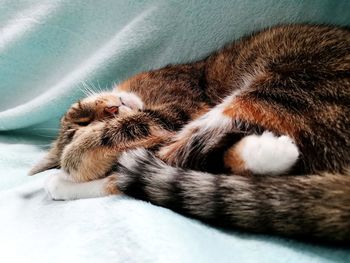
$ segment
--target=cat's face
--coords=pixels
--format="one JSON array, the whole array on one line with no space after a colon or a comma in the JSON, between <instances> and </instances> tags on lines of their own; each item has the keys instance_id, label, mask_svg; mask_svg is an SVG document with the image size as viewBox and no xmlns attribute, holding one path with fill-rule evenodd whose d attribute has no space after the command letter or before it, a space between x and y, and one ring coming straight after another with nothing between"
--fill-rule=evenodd
<instances>
[{"instance_id":1,"label":"cat's face","mask_svg":"<svg viewBox=\"0 0 350 263\"><path fill-rule=\"evenodd\" d=\"M81 126L86 126L94 121L99 121L118 116L126 115L143 109L143 104L140 98L133 93L125 92L111 91L113 92L102 92L83 99L73 104L64 117L61 122L63 127L64 122L74 124Z\"/></svg>"},{"instance_id":2,"label":"cat's face","mask_svg":"<svg viewBox=\"0 0 350 263\"><path fill-rule=\"evenodd\" d=\"M112 91L110 92L104 92L98 93L83 99L73 104L62 118L60 124L60 129L58 137L52 146L48 154L36 165L32 169L29 174L32 175L50 169L60 167L60 160L63 149L71 142L78 130L83 128L96 121L107 121L111 118L116 118L120 116L124 116L142 110L143 104L140 98L133 93L120 91Z\"/></svg>"}]
</instances>

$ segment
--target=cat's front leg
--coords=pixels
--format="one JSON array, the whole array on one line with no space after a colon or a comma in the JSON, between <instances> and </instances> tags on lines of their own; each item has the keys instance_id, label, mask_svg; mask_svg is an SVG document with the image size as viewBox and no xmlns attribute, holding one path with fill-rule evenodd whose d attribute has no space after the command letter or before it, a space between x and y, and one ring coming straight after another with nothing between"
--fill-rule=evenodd
<instances>
[{"instance_id":1,"label":"cat's front leg","mask_svg":"<svg viewBox=\"0 0 350 263\"><path fill-rule=\"evenodd\" d=\"M54 200L70 200L101 197L111 195L116 195L120 193L115 186L116 177L112 176L100 179L84 182L77 183L72 181L70 176L64 172L60 172L60 173L52 175L48 178L45 185L45 189L49 197Z\"/></svg>"},{"instance_id":2,"label":"cat's front leg","mask_svg":"<svg viewBox=\"0 0 350 263\"><path fill-rule=\"evenodd\" d=\"M118 155L118 150L112 147L113 146L102 145L101 141L106 128L106 123L102 122L97 122L89 125L78 130L70 144L68 144L64 149L61 158L61 168L68 174L72 181L79 182L84 182L105 177L112 165L116 162Z\"/></svg>"},{"instance_id":3,"label":"cat's front leg","mask_svg":"<svg viewBox=\"0 0 350 263\"><path fill-rule=\"evenodd\" d=\"M171 132L164 129L159 125L146 113L139 112L135 114L121 118L117 118L102 122L93 123L79 130L70 144L65 147L61 159L61 166L65 172L67 172L75 182L83 182L103 178L110 172L114 164L116 164L120 153L126 150L141 147L149 148L158 145L166 140Z\"/></svg>"}]
</instances>

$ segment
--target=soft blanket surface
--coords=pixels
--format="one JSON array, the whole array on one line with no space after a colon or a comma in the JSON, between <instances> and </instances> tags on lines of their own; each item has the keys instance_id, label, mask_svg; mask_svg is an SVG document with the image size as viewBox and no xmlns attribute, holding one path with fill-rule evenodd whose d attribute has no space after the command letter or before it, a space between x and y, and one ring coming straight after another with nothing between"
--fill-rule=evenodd
<instances>
[{"instance_id":1,"label":"soft blanket surface","mask_svg":"<svg viewBox=\"0 0 350 263\"><path fill-rule=\"evenodd\" d=\"M350 249L318 246L276 237L258 236L246 233L230 232L208 226L165 209L125 197L113 197L65 202L55 202L48 199L42 187L45 180L53 171L31 178L25 175L31 166L42 157L56 131L59 118L71 103L84 95L84 88L86 84L96 90L106 88L140 71L160 67L170 63L188 62L202 57L226 43L254 30L279 23L300 22L329 23L343 25L350 24L350 2L346 0L312 0L306 1L268 0L254 1L232 0L210 1L176 1L78 0L74 1L62 0L0 0L0 225L0 262L220 262L350 262Z\"/></svg>"}]
</instances>

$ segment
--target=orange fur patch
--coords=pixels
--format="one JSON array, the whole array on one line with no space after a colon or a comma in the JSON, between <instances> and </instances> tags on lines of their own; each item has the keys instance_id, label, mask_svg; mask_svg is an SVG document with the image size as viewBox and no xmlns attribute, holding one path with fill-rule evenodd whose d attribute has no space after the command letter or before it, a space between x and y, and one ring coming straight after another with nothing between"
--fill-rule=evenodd
<instances>
[{"instance_id":1,"label":"orange fur patch","mask_svg":"<svg viewBox=\"0 0 350 263\"><path fill-rule=\"evenodd\" d=\"M148 72L142 72L138 74L137 74L117 85L117 89L120 91L127 91L125 92L131 91L131 86L138 86L137 83L142 80L150 78L150 73Z\"/></svg>"},{"instance_id":2,"label":"orange fur patch","mask_svg":"<svg viewBox=\"0 0 350 263\"><path fill-rule=\"evenodd\" d=\"M81 182L93 180L103 178L110 168L116 161L118 156L118 152L113 149L105 147L98 147L90 150L84 153L83 157L82 162L79 167L79 170L75 173L76 172L71 173L75 180Z\"/></svg>"},{"instance_id":3,"label":"orange fur patch","mask_svg":"<svg viewBox=\"0 0 350 263\"><path fill-rule=\"evenodd\" d=\"M182 149L183 145L186 143L188 138L186 138L183 140L177 141L165 147L161 148L161 150L157 153L157 157L164 161L165 162L170 165L176 165L176 162L178 158L177 153L178 155L179 149Z\"/></svg>"},{"instance_id":4,"label":"orange fur patch","mask_svg":"<svg viewBox=\"0 0 350 263\"><path fill-rule=\"evenodd\" d=\"M204 104L200 106L200 109L191 114L191 119L195 119L202 116L203 115L208 112L211 108L207 105L203 103Z\"/></svg>"},{"instance_id":5,"label":"orange fur patch","mask_svg":"<svg viewBox=\"0 0 350 263\"><path fill-rule=\"evenodd\" d=\"M117 176L116 175L112 175L112 176L107 177L108 181L105 185L104 190L108 195L117 195L122 193L117 189L117 183L116 185L117 180Z\"/></svg>"},{"instance_id":6,"label":"orange fur patch","mask_svg":"<svg viewBox=\"0 0 350 263\"><path fill-rule=\"evenodd\" d=\"M128 79L124 81L118 85L116 87L118 91L129 91L130 87L131 79Z\"/></svg>"},{"instance_id":7,"label":"orange fur patch","mask_svg":"<svg viewBox=\"0 0 350 263\"><path fill-rule=\"evenodd\" d=\"M269 106L260 102L252 101L243 97L239 97L234 100L233 104L232 104L223 111L223 114L235 119L246 121L250 123L259 125L267 129L272 131L276 131L280 133L288 135L296 140L298 134L300 130L308 130L306 126L299 119L292 115L288 113L278 113L273 109Z\"/></svg>"},{"instance_id":8,"label":"orange fur patch","mask_svg":"<svg viewBox=\"0 0 350 263\"><path fill-rule=\"evenodd\" d=\"M189 138L191 137L192 133L188 133L186 136L182 136L180 140L178 140L171 142L170 140L170 144L164 147L163 147L158 151L157 156L159 158L165 162L170 165L178 165L179 157L179 153L181 153L184 147L188 142ZM195 129L194 131L191 132L195 132Z\"/></svg>"},{"instance_id":9,"label":"orange fur patch","mask_svg":"<svg viewBox=\"0 0 350 263\"><path fill-rule=\"evenodd\" d=\"M240 156L241 148L244 147L244 142L245 141L241 140L227 151L224 155L224 163L225 167L229 169L233 173L244 174L246 171L245 163L243 159Z\"/></svg>"}]
</instances>

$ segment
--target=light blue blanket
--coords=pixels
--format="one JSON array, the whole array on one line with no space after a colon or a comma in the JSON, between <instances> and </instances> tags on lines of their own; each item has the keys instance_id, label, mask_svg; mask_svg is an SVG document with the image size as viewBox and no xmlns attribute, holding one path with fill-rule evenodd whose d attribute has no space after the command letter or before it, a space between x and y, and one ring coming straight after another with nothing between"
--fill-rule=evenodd
<instances>
[{"instance_id":1,"label":"light blue blanket","mask_svg":"<svg viewBox=\"0 0 350 263\"><path fill-rule=\"evenodd\" d=\"M113 197L65 202L53 202L48 199L42 187L44 181L51 172L31 178L26 176L30 166L40 159L56 131L59 117L73 101L84 95L82 90L85 84L101 90L137 72L163 66L170 63L187 62L202 57L226 43L247 33L276 23L293 22L311 22L350 25L350 1L319 0L297 1L259 0L182 1L72 0L0 0L0 253L0 262L215 262L350 262L350 249L317 246L276 237L260 236L243 233L222 231L156 206L124 197Z\"/></svg>"}]
</instances>

